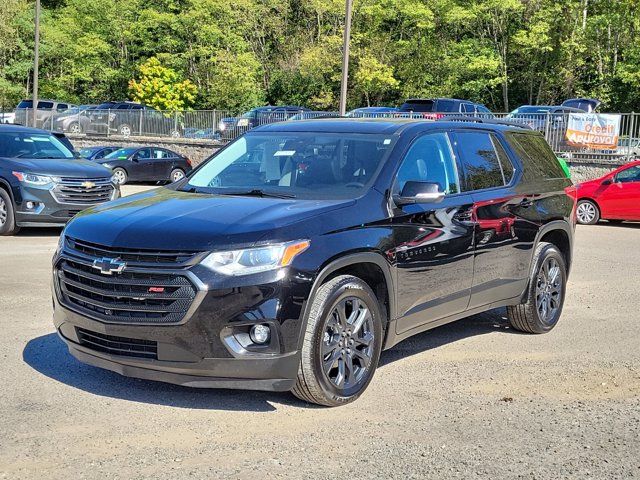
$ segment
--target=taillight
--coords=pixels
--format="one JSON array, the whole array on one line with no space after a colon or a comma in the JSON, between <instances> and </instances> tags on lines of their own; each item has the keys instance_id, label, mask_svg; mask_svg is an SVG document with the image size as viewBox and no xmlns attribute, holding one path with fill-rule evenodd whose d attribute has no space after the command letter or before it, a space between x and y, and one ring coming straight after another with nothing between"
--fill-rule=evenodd
<instances>
[{"instance_id":1,"label":"taillight","mask_svg":"<svg viewBox=\"0 0 640 480\"><path fill-rule=\"evenodd\" d=\"M190 167L193 167L193 164L191 160L192 159L186 158L185 159L187 163Z\"/></svg>"}]
</instances>

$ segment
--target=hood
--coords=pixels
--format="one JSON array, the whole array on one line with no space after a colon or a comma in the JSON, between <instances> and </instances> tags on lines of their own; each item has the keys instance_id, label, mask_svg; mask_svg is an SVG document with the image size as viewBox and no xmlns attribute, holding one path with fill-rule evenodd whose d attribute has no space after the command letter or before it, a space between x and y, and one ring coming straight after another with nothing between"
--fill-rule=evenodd
<instances>
[{"instance_id":1,"label":"hood","mask_svg":"<svg viewBox=\"0 0 640 480\"><path fill-rule=\"evenodd\" d=\"M99 244L121 247L166 250L204 250L251 245L267 236L273 230L310 219L327 212L353 205L356 200L296 200L214 195L188 193L166 188L160 188L114 201L83 211L70 222L65 231L68 236ZM300 239L309 233L301 225Z\"/></svg>"},{"instance_id":2,"label":"hood","mask_svg":"<svg viewBox=\"0 0 640 480\"><path fill-rule=\"evenodd\" d=\"M9 170L52 176L58 176L86 178L111 177L112 173L110 170L86 159L37 159L12 158L3 158L3 161Z\"/></svg>"}]
</instances>

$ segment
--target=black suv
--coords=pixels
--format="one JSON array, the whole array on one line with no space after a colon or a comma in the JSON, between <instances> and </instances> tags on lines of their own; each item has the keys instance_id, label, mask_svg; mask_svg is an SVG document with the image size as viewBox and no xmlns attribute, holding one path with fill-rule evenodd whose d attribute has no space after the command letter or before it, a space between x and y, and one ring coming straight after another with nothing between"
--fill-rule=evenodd
<instances>
[{"instance_id":1,"label":"black suv","mask_svg":"<svg viewBox=\"0 0 640 480\"><path fill-rule=\"evenodd\" d=\"M61 226L82 209L120 197L119 187L113 183L111 171L91 161L76 158L70 149L68 140L61 134L52 134L43 130L11 125L0 125L0 235L10 235L16 233L20 227L33 226Z\"/></svg>"},{"instance_id":2,"label":"black suv","mask_svg":"<svg viewBox=\"0 0 640 480\"><path fill-rule=\"evenodd\" d=\"M416 98L412 99L407 99L399 109L400 114L397 116L406 117L417 118L440 119L449 115L470 115L490 119L494 117L490 110L484 105L465 100L450 98L443 98L423 99Z\"/></svg>"},{"instance_id":3,"label":"black suv","mask_svg":"<svg viewBox=\"0 0 640 480\"><path fill-rule=\"evenodd\" d=\"M553 329L561 314L572 253L576 202L575 191L541 134L518 126L476 122L429 122L409 120L328 119L277 123L252 130L211 157L180 182L85 211L66 226L54 258L54 324L73 355L84 362L131 376L199 387L289 390L302 399L324 405L339 405L356 399L371 381L381 353L409 336L488 309L505 307L513 329L539 334Z\"/></svg>"}]
</instances>

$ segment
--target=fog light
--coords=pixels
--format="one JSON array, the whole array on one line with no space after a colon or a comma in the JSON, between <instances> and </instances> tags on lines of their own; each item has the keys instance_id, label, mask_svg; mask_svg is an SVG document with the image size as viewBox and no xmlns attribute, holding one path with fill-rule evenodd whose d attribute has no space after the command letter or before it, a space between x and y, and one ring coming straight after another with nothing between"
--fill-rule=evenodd
<instances>
[{"instance_id":1,"label":"fog light","mask_svg":"<svg viewBox=\"0 0 640 480\"><path fill-rule=\"evenodd\" d=\"M29 200L26 204L27 209L31 210L37 207L37 203L30 201Z\"/></svg>"},{"instance_id":2,"label":"fog light","mask_svg":"<svg viewBox=\"0 0 640 480\"><path fill-rule=\"evenodd\" d=\"M250 337L253 342L257 344L264 344L268 342L270 338L270 329L268 325L263 324L259 324L253 326L250 331Z\"/></svg>"}]
</instances>

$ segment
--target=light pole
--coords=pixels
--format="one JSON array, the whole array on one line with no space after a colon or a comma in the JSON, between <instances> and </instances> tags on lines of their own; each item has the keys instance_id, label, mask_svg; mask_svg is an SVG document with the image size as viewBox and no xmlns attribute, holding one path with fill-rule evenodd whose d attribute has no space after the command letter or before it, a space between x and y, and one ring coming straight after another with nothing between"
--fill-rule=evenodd
<instances>
[{"instance_id":1,"label":"light pole","mask_svg":"<svg viewBox=\"0 0 640 480\"><path fill-rule=\"evenodd\" d=\"M342 74L341 85L340 102L339 113L341 117L346 113L347 89L349 60L349 53L350 35L353 0L346 0L346 6L345 23L343 43L343 53Z\"/></svg>"},{"instance_id":2,"label":"light pole","mask_svg":"<svg viewBox=\"0 0 640 480\"><path fill-rule=\"evenodd\" d=\"M40 26L40 0L36 0L35 7L35 40L34 57L33 80L33 96L32 105L33 121L33 127L37 127L36 117L36 113L38 102L38 80L39 72L38 74L39 62L39 48Z\"/></svg>"}]
</instances>

